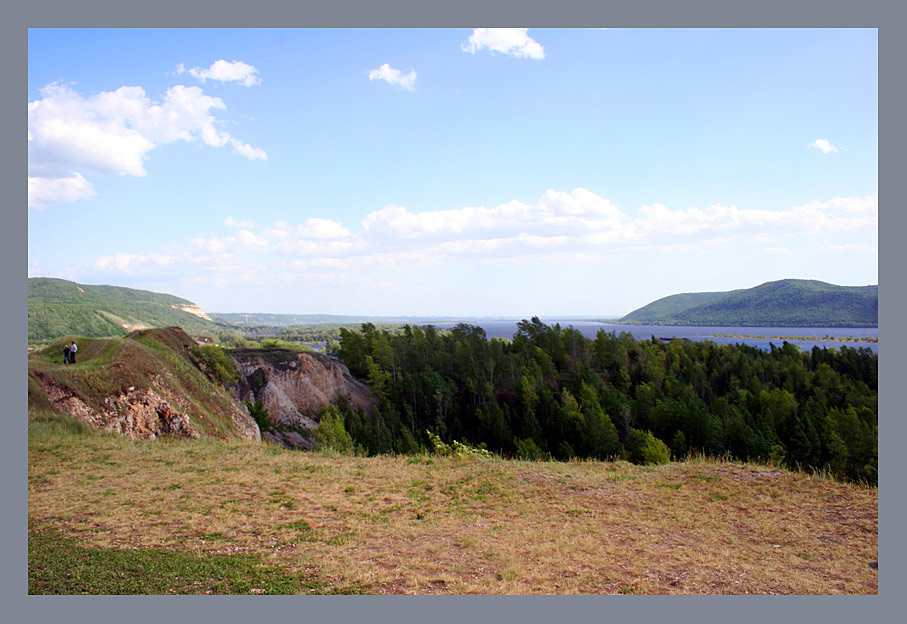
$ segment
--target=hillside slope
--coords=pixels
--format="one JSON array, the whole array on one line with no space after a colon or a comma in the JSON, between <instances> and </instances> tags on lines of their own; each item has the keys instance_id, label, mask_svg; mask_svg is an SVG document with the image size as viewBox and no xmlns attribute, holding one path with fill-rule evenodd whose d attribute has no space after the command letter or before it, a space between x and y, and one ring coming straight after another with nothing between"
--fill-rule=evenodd
<instances>
[{"instance_id":1,"label":"hillside slope","mask_svg":"<svg viewBox=\"0 0 907 624\"><path fill-rule=\"evenodd\" d=\"M28 342L33 343L54 340L64 335L72 334L94 338L121 337L134 330L178 326L193 334L213 331L217 326L196 304L175 296L121 287L78 284L67 280L48 278L28 278Z\"/></svg>"},{"instance_id":2,"label":"hillside slope","mask_svg":"<svg viewBox=\"0 0 907 624\"><path fill-rule=\"evenodd\" d=\"M226 351L210 346L201 347L179 327L135 331L122 338L94 339L69 335L28 356L28 400L30 409L68 414L98 429L117 432L133 438L154 438L160 436L265 439L292 448L312 448L312 431L317 428L322 406L343 401L369 415L373 401L367 386L353 378L345 364L326 356L275 348ZM76 364L62 364L62 346L74 339L79 347ZM246 406L259 402L267 412L263 414Z\"/></svg>"},{"instance_id":3,"label":"hillside slope","mask_svg":"<svg viewBox=\"0 0 907 624\"><path fill-rule=\"evenodd\" d=\"M205 365L194 340L179 327L136 331L122 338L94 339L68 335L28 357L28 401L30 409L59 412L71 415L96 428L121 433L133 438L153 438L165 435L186 438L202 437L260 439L258 425L221 384L202 370ZM79 346L76 364L63 365L62 360L62 345L74 339Z\"/></svg>"},{"instance_id":4,"label":"hillside slope","mask_svg":"<svg viewBox=\"0 0 907 624\"><path fill-rule=\"evenodd\" d=\"M766 283L753 288L714 293L687 293L669 296L655 301L624 316L619 322L624 323L662 325L836 327L874 327L878 325L878 286L849 287L830 284L814 280L787 279Z\"/></svg>"},{"instance_id":5,"label":"hillside slope","mask_svg":"<svg viewBox=\"0 0 907 624\"><path fill-rule=\"evenodd\" d=\"M340 593L404 594L797 594L878 594L878 490L765 466L693 459L656 467L616 462L531 462L494 459L388 455L368 458L291 451L239 441L215 441L204 444L146 444L89 432L75 432L58 422L30 417L28 448L29 583L47 593L110 593L114 580L116 593L264 593L252 569L245 582L213 588L197 557L257 557L284 574L318 575L324 586ZM148 592L142 580L168 574L166 565L134 566L135 574L101 568L104 561L129 561L138 556L159 561L183 557L179 576ZM53 537L53 550L32 565L34 545ZM311 593L304 579L282 592ZM104 571L107 584L88 585ZM78 551L61 539L76 540Z\"/></svg>"}]
</instances>

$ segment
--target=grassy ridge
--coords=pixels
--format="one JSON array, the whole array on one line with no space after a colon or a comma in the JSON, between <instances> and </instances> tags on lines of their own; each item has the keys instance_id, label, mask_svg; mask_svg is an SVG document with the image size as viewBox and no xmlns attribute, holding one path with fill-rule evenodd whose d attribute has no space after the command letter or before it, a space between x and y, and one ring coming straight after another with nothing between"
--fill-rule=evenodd
<instances>
[{"instance_id":1,"label":"grassy ridge","mask_svg":"<svg viewBox=\"0 0 907 624\"><path fill-rule=\"evenodd\" d=\"M192 306L192 302L172 295L112 286L84 285L60 279L44 278L29 278L28 283L28 343L46 342L67 334L75 334L94 338L124 336L131 331L124 326L145 326L157 328L178 325L191 333L208 332L216 329L217 324L171 306Z\"/></svg>"},{"instance_id":2,"label":"grassy ridge","mask_svg":"<svg viewBox=\"0 0 907 624\"><path fill-rule=\"evenodd\" d=\"M195 342L179 328L136 331L122 338L106 338L96 339L69 335L28 356L28 382L29 404L31 408L52 409L52 404L39 379L57 386L81 400L96 412L104 410L108 397L127 394L129 388L152 389L156 378L161 378L182 404L175 408L189 415L191 423L202 435L224 437L235 435L231 412L235 407L226 391L199 369L190 352ZM76 364L63 365L62 360L62 346L74 339L79 346Z\"/></svg>"},{"instance_id":3,"label":"grassy ridge","mask_svg":"<svg viewBox=\"0 0 907 624\"><path fill-rule=\"evenodd\" d=\"M686 293L662 298L632 312L620 319L621 323L663 325L840 327L876 327L878 323L878 286L851 287L839 286L813 280L782 280L763 284L757 287L720 293Z\"/></svg>"},{"instance_id":4,"label":"grassy ridge","mask_svg":"<svg viewBox=\"0 0 907 624\"><path fill-rule=\"evenodd\" d=\"M207 439L136 441L92 431L71 420L35 411L29 414L28 488L30 591L48 593L254 592L420 594L772 594L875 594L878 590L878 490L766 466L697 459L655 467L605 462L532 462L424 456L355 457L288 451L269 445ZM112 576L117 566L131 566L133 581ZM264 566L276 580L270 590L255 566ZM91 571L80 567L88 558L98 567Z\"/></svg>"}]
</instances>

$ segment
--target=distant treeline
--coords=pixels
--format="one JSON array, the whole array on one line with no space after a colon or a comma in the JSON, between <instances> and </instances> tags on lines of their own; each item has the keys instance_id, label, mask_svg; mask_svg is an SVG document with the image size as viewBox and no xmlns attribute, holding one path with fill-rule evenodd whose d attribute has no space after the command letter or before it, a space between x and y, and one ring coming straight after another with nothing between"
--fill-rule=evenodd
<instances>
[{"instance_id":1,"label":"distant treeline","mask_svg":"<svg viewBox=\"0 0 907 624\"><path fill-rule=\"evenodd\" d=\"M637 340L629 334L599 331L593 341L572 327L548 326L535 318L521 321L512 340L487 339L482 328L461 323L450 331L406 326L396 334L366 322L358 330L339 328L339 355L355 375L366 380L378 402L371 419L343 404L344 425L357 446L369 453L412 453L428 446L427 429L446 441L459 440L509 456L531 459L622 458L644 463L700 452L744 460L771 460L795 467L827 471L839 478L877 483L877 354L866 348L815 349L804 353L790 343L767 351L744 345L719 345L713 342Z\"/></svg>"},{"instance_id":2,"label":"distant treeline","mask_svg":"<svg viewBox=\"0 0 907 624\"><path fill-rule=\"evenodd\" d=\"M325 352L335 355L339 346L342 329L350 330L358 328L360 324L323 324L311 326L296 326L280 328L269 326L250 326L217 333L216 338L219 345L228 348L242 348L277 347L292 349L299 349L302 345L323 344ZM383 324L376 327L395 334L401 332L404 326L395 324Z\"/></svg>"}]
</instances>

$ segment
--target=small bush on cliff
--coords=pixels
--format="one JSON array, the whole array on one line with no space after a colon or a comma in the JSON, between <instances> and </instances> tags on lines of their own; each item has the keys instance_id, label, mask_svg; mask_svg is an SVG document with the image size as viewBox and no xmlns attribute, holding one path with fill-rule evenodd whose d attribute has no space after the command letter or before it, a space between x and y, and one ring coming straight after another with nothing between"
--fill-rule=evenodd
<instances>
[{"instance_id":1,"label":"small bush on cliff","mask_svg":"<svg viewBox=\"0 0 907 624\"><path fill-rule=\"evenodd\" d=\"M220 347L212 345L191 347L191 353L200 361L202 370L206 372L216 381L224 385L235 383L239 377L231 359L227 355Z\"/></svg>"},{"instance_id":2,"label":"small bush on cliff","mask_svg":"<svg viewBox=\"0 0 907 624\"><path fill-rule=\"evenodd\" d=\"M344 427L343 418L338 408L334 405L323 405L319 410L320 419L318 428L314 432L315 448L321 451L336 452L342 454L352 454L354 447L352 438Z\"/></svg>"},{"instance_id":3,"label":"small bush on cliff","mask_svg":"<svg viewBox=\"0 0 907 624\"><path fill-rule=\"evenodd\" d=\"M258 425L261 432L274 431L275 427L269 416L268 410L263 407L262 401L258 400L254 402L246 401L244 403L250 415Z\"/></svg>"}]
</instances>

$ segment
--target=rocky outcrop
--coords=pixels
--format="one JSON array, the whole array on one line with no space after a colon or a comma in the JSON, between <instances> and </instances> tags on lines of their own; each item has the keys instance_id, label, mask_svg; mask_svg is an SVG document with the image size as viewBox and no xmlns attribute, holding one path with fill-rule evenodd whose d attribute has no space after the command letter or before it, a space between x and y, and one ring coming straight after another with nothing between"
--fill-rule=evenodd
<instances>
[{"instance_id":1,"label":"rocky outcrop","mask_svg":"<svg viewBox=\"0 0 907 624\"><path fill-rule=\"evenodd\" d=\"M241 374L238 386L238 399L251 402L261 401L275 427L274 431L262 431L262 437L289 447L307 449L312 447L311 432L317 428L317 412L320 407L346 397L354 408L360 408L366 413L371 413L373 401L367 386L353 377L345 365L334 359L320 354L300 353L279 349L234 350L231 354Z\"/></svg>"},{"instance_id":2,"label":"rocky outcrop","mask_svg":"<svg viewBox=\"0 0 907 624\"><path fill-rule=\"evenodd\" d=\"M94 409L70 390L40 373L35 376L46 392L49 400L57 411L67 413L90 425L106 431L120 433L134 439L153 439L163 435L194 439L199 438L199 433L190 423L189 415L179 409L180 398L173 395L159 382L159 378L153 378L153 387L146 389L131 387L125 392L105 398L101 409Z\"/></svg>"},{"instance_id":3,"label":"rocky outcrop","mask_svg":"<svg viewBox=\"0 0 907 624\"><path fill-rule=\"evenodd\" d=\"M200 307L195 304L172 304L171 308L183 311L206 320L211 322L212 320Z\"/></svg>"}]
</instances>

